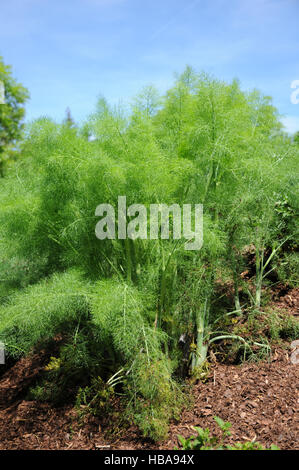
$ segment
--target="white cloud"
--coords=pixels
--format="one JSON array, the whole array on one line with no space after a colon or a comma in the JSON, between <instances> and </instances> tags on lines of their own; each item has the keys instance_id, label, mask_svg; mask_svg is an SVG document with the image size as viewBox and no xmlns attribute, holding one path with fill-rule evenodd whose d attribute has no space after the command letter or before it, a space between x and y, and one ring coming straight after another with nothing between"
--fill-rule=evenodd
<instances>
[{"instance_id":1,"label":"white cloud","mask_svg":"<svg viewBox=\"0 0 299 470\"><path fill-rule=\"evenodd\" d=\"M285 128L285 131L289 133L289 134L293 134L298 131L299 131L299 116L286 116L282 118L281 121Z\"/></svg>"},{"instance_id":2,"label":"white cloud","mask_svg":"<svg viewBox=\"0 0 299 470\"><path fill-rule=\"evenodd\" d=\"M103 7L110 6L108 7L125 3L126 0L84 0L85 5L87 3L94 6Z\"/></svg>"}]
</instances>

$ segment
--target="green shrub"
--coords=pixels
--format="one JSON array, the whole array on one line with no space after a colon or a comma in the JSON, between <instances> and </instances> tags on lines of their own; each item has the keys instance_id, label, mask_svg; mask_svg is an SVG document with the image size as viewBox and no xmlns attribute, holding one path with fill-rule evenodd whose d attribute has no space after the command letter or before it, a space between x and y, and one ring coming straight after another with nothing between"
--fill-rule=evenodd
<instances>
[{"instance_id":1,"label":"green shrub","mask_svg":"<svg viewBox=\"0 0 299 470\"><path fill-rule=\"evenodd\" d=\"M212 436L208 428L204 429L199 427L193 427L196 434L191 436L186 439L181 436L177 436L180 442L183 450L279 450L279 448L272 444L269 449L263 447L260 443L253 441L249 441L241 443L239 442L232 445L224 443L225 439L231 435L229 430L232 425L228 422L224 422L220 417L214 417L215 420L221 431L221 436Z\"/></svg>"},{"instance_id":2,"label":"green shrub","mask_svg":"<svg viewBox=\"0 0 299 470\"><path fill-rule=\"evenodd\" d=\"M102 345L96 342L93 334L94 326L89 323L86 319L82 319L80 323L76 325L71 333L67 334L64 332L65 336L63 344L60 348L59 357L52 357L50 361L38 378L37 383L30 389L29 398L40 401L45 401L54 403L55 405L62 404L75 398L79 389L88 385L97 374L105 373L102 363ZM70 324L68 328L70 331Z\"/></svg>"},{"instance_id":3,"label":"green shrub","mask_svg":"<svg viewBox=\"0 0 299 470\"><path fill-rule=\"evenodd\" d=\"M296 253L296 229L295 218L298 198L296 172L299 150L281 131L277 113L270 99L256 91L243 93L237 81L225 83L187 68L161 102L152 88L139 96L130 112L122 107L111 108L103 98L98 101L96 109L84 125L75 127L56 123L49 119L39 119L28 126L21 146L21 158L9 168L0 188L0 340L4 341L9 355L18 357L61 332L66 340L57 359L59 367L48 370L33 392L36 397L58 400L63 396L63 389L85 389L88 397L101 395L102 386L120 369L125 369L122 391L128 418L135 420L146 435L156 439L165 437L169 420L177 415L183 398L178 376L195 375L202 376L209 346L220 338L229 340L228 332L219 328L221 318L230 315L231 306L240 319L244 311L261 309L265 284L278 269L282 278L289 275L285 265L287 253ZM137 202L148 207L152 203L204 204L204 245L200 251L193 252L184 250L184 240L98 240L95 235L96 207L103 202L115 206L120 195L127 195L127 206ZM232 302L221 303L218 297L217 284L224 267L231 279ZM244 253L251 246L254 287L248 283L245 300L240 298L241 287L245 288L242 273L247 267ZM231 339L254 345L260 338L253 324L243 338L230 334ZM295 282L296 255L289 261L290 275ZM280 328L279 336L296 331L290 323ZM267 327L270 337L278 336L274 319ZM266 338L261 351L270 349Z\"/></svg>"},{"instance_id":4,"label":"green shrub","mask_svg":"<svg viewBox=\"0 0 299 470\"><path fill-rule=\"evenodd\" d=\"M135 421L146 436L158 440L166 437L169 420L178 413L182 404L182 391L172 378L173 365L163 352L163 346L167 341L166 335L149 324L150 314L147 314L142 301L142 294L133 287L123 282L112 279L98 282L95 289L96 294L93 298L91 311L99 332L102 344L110 345L110 352L109 357L114 357L115 362L124 365L126 372L125 388L128 399L127 417Z\"/></svg>"},{"instance_id":5,"label":"green shrub","mask_svg":"<svg viewBox=\"0 0 299 470\"><path fill-rule=\"evenodd\" d=\"M26 288L12 294L6 302L0 306L0 338L5 344L6 349L9 355L16 357L27 353L35 346L42 341L53 338L56 334L68 330L69 325L76 325L88 317L89 311L87 296L89 287L87 283L83 281L79 273L75 271L71 271L61 274L54 274L51 278L46 279L35 285Z\"/></svg>"},{"instance_id":6,"label":"green shrub","mask_svg":"<svg viewBox=\"0 0 299 470\"><path fill-rule=\"evenodd\" d=\"M290 253L285 253L278 262L277 270L278 278L283 282L291 287L296 287L299 283L299 252L292 252Z\"/></svg>"}]
</instances>

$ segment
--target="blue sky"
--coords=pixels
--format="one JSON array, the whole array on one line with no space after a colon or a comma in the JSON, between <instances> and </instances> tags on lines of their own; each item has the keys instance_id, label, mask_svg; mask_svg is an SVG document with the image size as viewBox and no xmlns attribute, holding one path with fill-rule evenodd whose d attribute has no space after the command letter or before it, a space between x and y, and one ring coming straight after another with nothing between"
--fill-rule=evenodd
<instances>
[{"instance_id":1,"label":"blue sky","mask_svg":"<svg viewBox=\"0 0 299 470\"><path fill-rule=\"evenodd\" d=\"M13 65L14 76L30 89L31 99L27 106L27 121L46 114L60 121L64 116L65 110L68 105L75 120L81 121L93 110L97 98L101 93L111 102L126 101L133 97L147 84L154 84L163 92L173 84L174 72L181 72L188 63L198 70L206 70L221 79L239 78L243 89L258 88L266 94L272 96L290 132L299 129L299 106L291 103L291 82L299 79L299 0L90 0L0 0L0 53L6 62Z\"/></svg>"}]
</instances>

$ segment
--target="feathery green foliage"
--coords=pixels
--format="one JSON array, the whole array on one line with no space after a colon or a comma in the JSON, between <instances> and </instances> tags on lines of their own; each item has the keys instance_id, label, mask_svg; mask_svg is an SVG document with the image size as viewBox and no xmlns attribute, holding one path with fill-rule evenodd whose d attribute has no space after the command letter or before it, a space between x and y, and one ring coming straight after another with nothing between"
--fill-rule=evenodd
<instances>
[{"instance_id":1,"label":"feathery green foliage","mask_svg":"<svg viewBox=\"0 0 299 470\"><path fill-rule=\"evenodd\" d=\"M19 356L26 353L40 341L53 338L57 333L62 332L67 329L69 324L76 324L82 320L88 315L88 303L87 299L88 289L88 285L81 280L77 272L71 271L63 274L54 274L52 278L44 280L37 284L28 287L13 294L0 308L0 338L5 342L8 353L13 356Z\"/></svg>"}]
</instances>

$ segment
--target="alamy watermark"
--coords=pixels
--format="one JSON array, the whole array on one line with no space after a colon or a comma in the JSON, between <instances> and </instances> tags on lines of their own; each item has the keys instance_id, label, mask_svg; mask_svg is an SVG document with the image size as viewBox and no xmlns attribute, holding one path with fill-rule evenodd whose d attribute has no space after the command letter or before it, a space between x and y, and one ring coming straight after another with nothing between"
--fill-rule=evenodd
<instances>
[{"instance_id":1,"label":"alamy watermark","mask_svg":"<svg viewBox=\"0 0 299 470\"><path fill-rule=\"evenodd\" d=\"M291 84L291 88L295 90L291 93L291 103L297 105L295 104L299 104L299 80L294 80Z\"/></svg>"},{"instance_id":2,"label":"alamy watermark","mask_svg":"<svg viewBox=\"0 0 299 470\"><path fill-rule=\"evenodd\" d=\"M5 89L4 84L0 79L0 104L5 104Z\"/></svg>"},{"instance_id":3,"label":"alamy watermark","mask_svg":"<svg viewBox=\"0 0 299 470\"><path fill-rule=\"evenodd\" d=\"M118 238L120 240L129 239L133 240L140 239L144 239L157 240L160 235L162 240L173 238L174 240L185 239L186 241L184 246L186 250L200 250L203 244L203 204L195 204L193 209L192 204L183 204L182 209L179 204L151 204L148 211L147 206L140 204L134 204L127 207L126 196L118 196L117 219L114 207L110 204L101 204L96 208L95 215L102 218L96 225L95 232L97 238L101 240Z\"/></svg>"}]
</instances>

